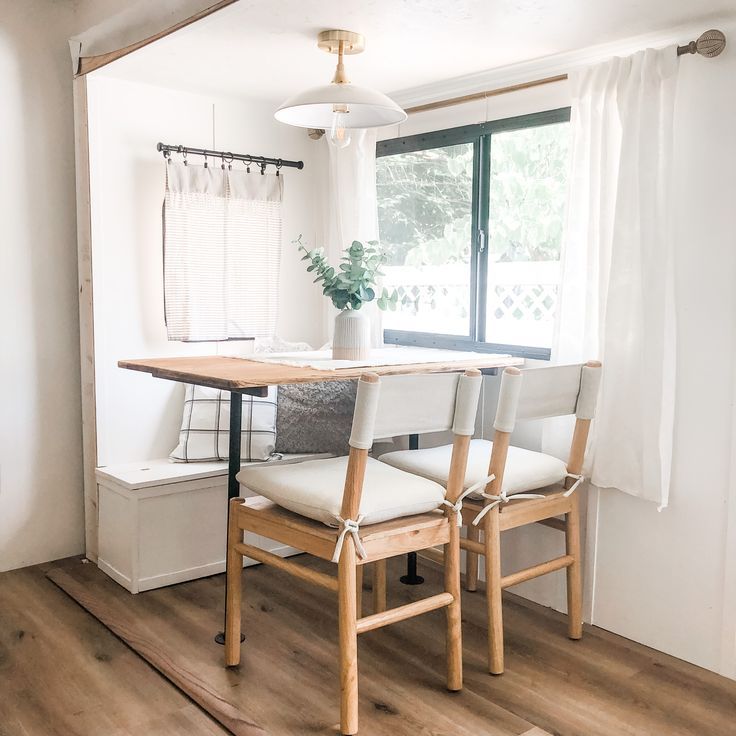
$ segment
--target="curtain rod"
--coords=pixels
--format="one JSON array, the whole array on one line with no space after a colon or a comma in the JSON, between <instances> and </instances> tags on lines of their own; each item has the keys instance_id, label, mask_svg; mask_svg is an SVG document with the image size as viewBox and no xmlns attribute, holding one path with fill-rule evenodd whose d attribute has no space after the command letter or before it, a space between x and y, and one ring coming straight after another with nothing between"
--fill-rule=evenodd
<instances>
[{"instance_id":1,"label":"curtain rod","mask_svg":"<svg viewBox=\"0 0 736 736\"><path fill-rule=\"evenodd\" d=\"M558 82L568 79L567 73L545 78L484 91L405 108L405 112L412 114L453 106L521 90ZM712 29L705 32L696 40L677 47L677 56L688 54L699 54L707 58L712 58L719 55L724 49L726 44L725 34L718 30Z\"/></svg>"},{"instance_id":2,"label":"curtain rod","mask_svg":"<svg viewBox=\"0 0 736 736\"><path fill-rule=\"evenodd\" d=\"M192 154L221 160L223 165L236 160L260 166L263 172L267 165L274 165L278 170L283 167L300 169L304 168L304 162L246 154L234 154L230 152L166 144L159 142L156 149L163 154L167 160L172 152L185 155Z\"/></svg>"}]
</instances>

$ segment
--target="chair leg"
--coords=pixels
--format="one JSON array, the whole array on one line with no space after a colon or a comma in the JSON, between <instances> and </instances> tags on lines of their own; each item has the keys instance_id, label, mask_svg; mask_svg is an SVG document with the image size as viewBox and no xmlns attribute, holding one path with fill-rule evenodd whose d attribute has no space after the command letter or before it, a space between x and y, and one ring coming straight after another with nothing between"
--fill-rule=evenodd
<instances>
[{"instance_id":1,"label":"chair leg","mask_svg":"<svg viewBox=\"0 0 736 736\"><path fill-rule=\"evenodd\" d=\"M566 554L574 557L574 562L566 569L567 579L568 634L569 639L577 640L582 638L583 629L582 612L582 588L580 534L580 518L579 499L576 494L572 494L571 500L572 504L571 509L566 516Z\"/></svg>"},{"instance_id":2,"label":"chair leg","mask_svg":"<svg viewBox=\"0 0 736 736\"><path fill-rule=\"evenodd\" d=\"M477 589L479 562L479 555L475 552L466 549L466 575L465 586L467 591L474 593ZM478 542L480 538L480 531L478 527L471 524L467 525L467 539Z\"/></svg>"},{"instance_id":3,"label":"chair leg","mask_svg":"<svg viewBox=\"0 0 736 736\"><path fill-rule=\"evenodd\" d=\"M499 507L496 507L486 515L484 534L485 538L485 561L486 591L488 622L488 665L490 674L502 674L504 670L503 615L502 606L500 530L500 520Z\"/></svg>"},{"instance_id":4,"label":"chair leg","mask_svg":"<svg viewBox=\"0 0 736 736\"><path fill-rule=\"evenodd\" d=\"M356 567L356 619L361 618L362 616L363 586L364 566L360 565Z\"/></svg>"},{"instance_id":5,"label":"chair leg","mask_svg":"<svg viewBox=\"0 0 736 736\"><path fill-rule=\"evenodd\" d=\"M241 650L241 620L243 556L234 550L235 543L242 543L244 533L238 528L237 519L237 506L242 503L242 499L232 499L229 511L226 569L227 600L225 622L225 666L236 666L240 664Z\"/></svg>"},{"instance_id":6,"label":"chair leg","mask_svg":"<svg viewBox=\"0 0 736 736\"><path fill-rule=\"evenodd\" d=\"M451 691L461 691L463 681L462 664L462 635L461 612L460 558L459 535L460 530L453 518L451 521L450 541L445 547L444 577L445 591L452 594L454 600L446 608L447 631L446 636L447 682L447 689Z\"/></svg>"},{"instance_id":7,"label":"chair leg","mask_svg":"<svg viewBox=\"0 0 736 736\"><path fill-rule=\"evenodd\" d=\"M340 724L342 736L354 736L358 731L358 674L357 651L357 593L356 554L353 540L349 537L345 539L338 565L339 632L341 705Z\"/></svg>"},{"instance_id":8,"label":"chair leg","mask_svg":"<svg viewBox=\"0 0 736 736\"><path fill-rule=\"evenodd\" d=\"M377 613L385 611L387 606L387 593L386 589L387 581L387 564L386 559L376 561L373 565L372 602L372 612Z\"/></svg>"}]
</instances>

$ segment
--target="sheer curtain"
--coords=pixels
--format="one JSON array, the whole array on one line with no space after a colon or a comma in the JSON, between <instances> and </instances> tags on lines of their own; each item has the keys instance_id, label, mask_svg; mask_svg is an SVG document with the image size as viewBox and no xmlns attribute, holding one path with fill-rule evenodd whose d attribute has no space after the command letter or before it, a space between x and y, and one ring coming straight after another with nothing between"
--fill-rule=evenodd
<instances>
[{"instance_id":1,"label":"sheer curtain","mask_svg":"<svg viewBox=\"0 0 736 736\"><path fill-rule=\"evenodd\" d=\"M339 148L327 143L329 160L328 179L328 196L326 200L325 223L325 249L331 263L336 264L344 251L355 239L364 242L378 239L377 199L376 188L376 144L377 138L375 129L351 130L351 140L348 146ZM371 316L373 347L380 347L383 343L381 314L374 301L363 307ZM334 318L337 312L326 299L326 322L327 334L331 336L334 328Z\"/></svg>"},{"instance_id":2,"label":"sheer curtain","mask_svg":"<svg viewBox=\"0 0 736 736\"><path fill-rule=\"evenodd\" d=\"M168 339L183 341L211 341L235 338L269 337L275 333L278 297L278 283L281 249L281 212L283 176L192 165L169 163L167 167L166 191L164 205L164 283L165 311Z\"/></svg>"},{"instance_id":3,"label":"sheer curtain","mask_svg":"<svg viewBox=\"0 0 736 736\"><path fill-rule=\"evenodd\" d=\"M605 366L591 450L591 482L601 488L612 487L666 507L668 501L672 455L675 387L675 320L672 221L671 171L674 106L678 60L673 47L660 50L646 50L626 58L617 58L571 74L574 137L568 229L563 258L558 330L552 358L561 362L600 358Z\"/></svg>"}]
</instances>

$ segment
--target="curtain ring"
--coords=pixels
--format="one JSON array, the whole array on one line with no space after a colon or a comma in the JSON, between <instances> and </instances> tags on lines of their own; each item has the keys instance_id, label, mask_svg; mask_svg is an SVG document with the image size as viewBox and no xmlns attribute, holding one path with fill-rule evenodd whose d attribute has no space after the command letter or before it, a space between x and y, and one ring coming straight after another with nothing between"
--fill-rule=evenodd
<instances>
[{"instance_id":1,"label":"curtain ring","mask_svg":"<svg viewBox=\"0 0 736 736\"><path fill-rule=\"evenodd\" d=\"M225 155L224 151L221 155L221 169L224 170L225 170Z\"/></svg>"},{"instance_id":2,"label":"curtain ring","mask_svg":"<svg viewBox=\"0 0 736 736\"><path fill-rule=\"evenodd\" d=\"M282 159L278 158L276 165L276 176L279 177L280 175L280 169L282 168L283 164Z\"/></svg>"},{"instance_id":3,"label":"curtain ring","mask_svg":"<svg viewBox=\"0 0 736 736\"><path fill-rule=\"evenodd\" d=\"M265 172L267 164L264 162L260 163L261 173L262 176L265 175Z\"/></svg>"},{"instance_id":4,"label":"curtain ring","mask_svg":"<svg viewBox=\"0 0 736 736\"><path fill-rule=\"evenodd\" d=\"M182 154L184 167L188 165L187 158L187 153L186 149L182 149Z\"/></svg>"},{"instance_id":5,"label":"curtain ring","mask_svg":"<svg viewBox=\"0 0 736 736\"><path fill-rule=\"evenodd\" d=\"M164 157L167 164L171 164L171 152L167 149L166 148L163 152Z\"/></svg>"},{"instance_id":6,"label":"curtain ring","mask_svg":"<svg viewBox=\"0 0 736 736\"><path fill-rule=\"evenodd\" d=\"M202 155L204 155L204 168L207 169L208 167L207 153L206 152Z\"/></svg>"},{"instance_id":7,"label":"curtain ring","mask_svg":"<svg viewBox=\"0 0 736 736\"><path fill-rule=\"evenodd\" d=\"M252 158L251 156L247 156L246 171L246 173L250 174L250 166L252 162Z\"/></svg>"}]
</instances>

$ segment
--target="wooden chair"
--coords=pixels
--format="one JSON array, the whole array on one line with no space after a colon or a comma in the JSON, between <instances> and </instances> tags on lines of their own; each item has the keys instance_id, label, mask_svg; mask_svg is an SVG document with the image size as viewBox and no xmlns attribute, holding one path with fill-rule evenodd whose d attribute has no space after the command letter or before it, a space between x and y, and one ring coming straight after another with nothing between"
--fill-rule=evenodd
<instances>
[{"instance_id":1,"label":"wooden chair","mask_svg":"<svg viewBox=\"0 0 736 736\"><path fill-rule=\"evenodd\" d=\"M359 381L348 457L323 459L282 466L248 466L239 473L240 484L261 497L231 500L228 528L226 635L225 656L226 666L239 665L242 597L241 578L244 555L338 593L341 711L341 734L352 735L358 732L357 635L439 608L446 607L447 688L453 692L462 688L462 659L460 605L460 557L459 538L461 501L469 444L473 433L481 380L480 371L470 370L465 373L391 377L382 381L374 374L365 374ZM374 440L401 434L452 429L454 435L447 486L398 470L367 456ZM443 544L445 551L444 592L388 610L385 601L385 570L386 558ZM243 542L243 531L253 532L337 564L337 577L292 562ZM364 564L375 563L373 614L361 616L359 586Z\"/></svg>"},{"instance_id":2,"label":"wooden chair","mask_svg":"<svg viewBox=\"0 0 736 736\"><path fill-rule=\"evenodd\" d=\"M464 494L471 496L462 507L463 524L467 526L467 538L461 539L461 548L466 550L466 588L473 592L477 586L479 556L484 556L488 622L488 664L492 675L504 672L502 590L553 571L567 569L568 635L572 640L582 638L582 597L579 502L575 491L584 479L581 475L590 424L594 416L601 373L601 363L591 361L584 365L559 366L522 370L507 367L503 373L492 441L472 440L470 447ZM501 532L532 523L539 523L565 533L565 555L504 576L501 571ZM567 464L550 455L510 446L509 439L517 420L538 419L576 414L576 422ZM449 478L449 447L394 452L383 455L380 460L401 469L444 484Z\"/></svg>"}]
</instances>

